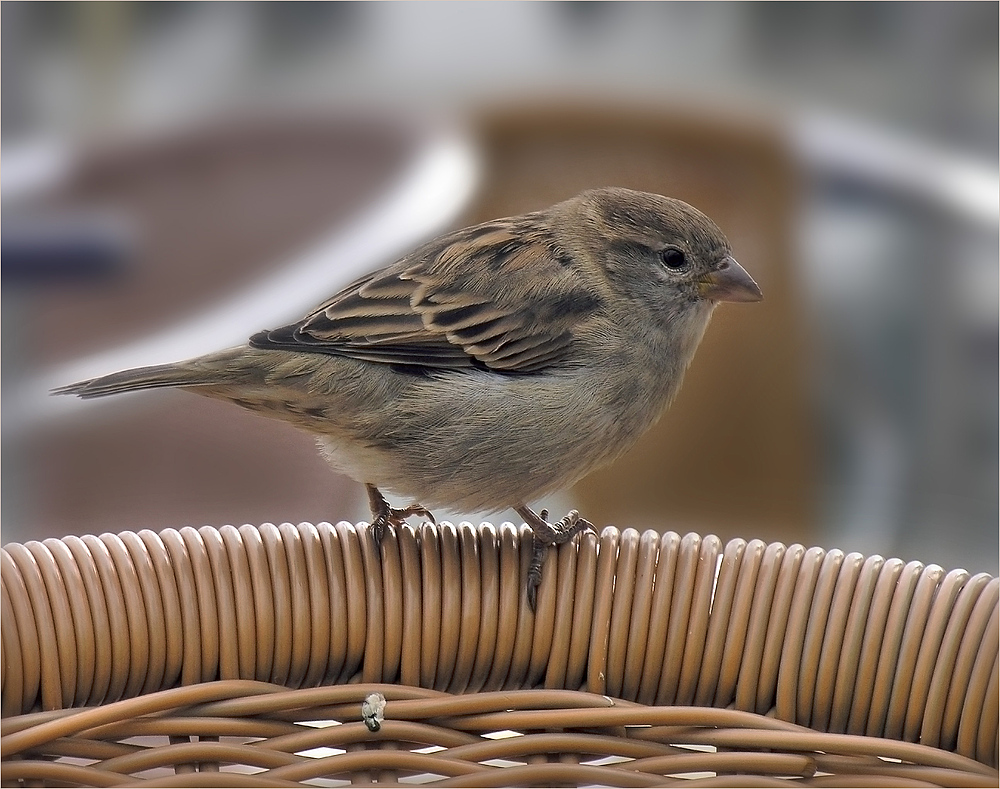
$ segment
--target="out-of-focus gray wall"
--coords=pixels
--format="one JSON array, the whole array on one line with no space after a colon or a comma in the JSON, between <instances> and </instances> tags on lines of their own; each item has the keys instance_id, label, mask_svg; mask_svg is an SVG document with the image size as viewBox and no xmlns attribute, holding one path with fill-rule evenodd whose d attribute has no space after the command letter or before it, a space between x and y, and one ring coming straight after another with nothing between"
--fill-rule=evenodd
<instances>
[{"instance_id":1,"label":"out-of-focus gray wall","mask_svg":"<svg viewBox=\"0 0 1000 789\"><path fill-rule=\"evenodd\" d=\"M650 102L682 100L709 106L731 104L780 113L817 110L867 120L901 133L996 159L997 8L991 3L492 3L124 3L53 4L11 1L3 5L3 140L26 134L112 128L129 123L161 124L272 99L331 105L345 101L457 109L509 95L631 96Z\"/></svg>"}]
</instances>

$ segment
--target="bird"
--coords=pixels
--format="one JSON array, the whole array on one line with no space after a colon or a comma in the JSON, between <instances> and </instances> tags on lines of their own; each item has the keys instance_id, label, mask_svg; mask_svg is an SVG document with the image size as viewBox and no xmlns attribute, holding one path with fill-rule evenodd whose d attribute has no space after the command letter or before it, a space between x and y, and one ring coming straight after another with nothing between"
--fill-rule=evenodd
<instances>
[{"instance_id":1,"label":"bird","mask_svg":"<svg viewBox=\"0 0 1000 789\"><path fill-rule=\"evenodd\" d=\"M246 344L176 363L126 370L64 386L52 392L89 398L171 386L229 402L313 433L329 465L364 485L370 502L372 536L379 543L387 527L399 528L412 515L434 520L433 509L493 513L512 507L533 531L533 551L526 581L527 600L534 610L546 550L593 526L574 509L556 523L528 504L574 483L625 453L659 418L674 398L718 303L761 300L761 288L735 259L727 236L707 215L679 199L617 187L592 188L548 208L454 230L427 242L390 265L353 281L295 323L254 333ZM382 491L415 502L407 507L391 507Z\"/></svg>"}]
</instances>

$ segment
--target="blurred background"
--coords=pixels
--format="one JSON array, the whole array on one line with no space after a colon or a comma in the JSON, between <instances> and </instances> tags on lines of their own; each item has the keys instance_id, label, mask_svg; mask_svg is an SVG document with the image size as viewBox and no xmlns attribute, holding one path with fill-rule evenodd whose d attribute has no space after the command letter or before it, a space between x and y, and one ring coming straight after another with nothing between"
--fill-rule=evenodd
<instances>
[{"instance_id":1,"label":"blurred background","mask_svg":"<svg viewBox=\"0 0 1000 789\"><path fill-rule=\"evenodd\" d=\"M593 186L618 185L669 194L689 201L716 219L767 296L762 304L721 306L673 408L627 457L549 501L554 511L575 505L594 522L802 542L998 573L998 6L994 3L37 3L2 4L2 187L3 541L169 526L368 518L361 486L329 472L307 435L236 408L174 391L87 402L46 396L49 387L128 366L168 361L240 343L252 332L296 318L342 285L447 228L542 207Z\"/></svg>"}]
</instances>

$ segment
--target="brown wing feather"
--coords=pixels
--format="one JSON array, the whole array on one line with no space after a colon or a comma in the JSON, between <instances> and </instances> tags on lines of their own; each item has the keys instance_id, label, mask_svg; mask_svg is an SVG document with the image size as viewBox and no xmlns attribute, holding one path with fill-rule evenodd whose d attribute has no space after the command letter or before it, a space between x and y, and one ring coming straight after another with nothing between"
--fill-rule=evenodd
<instances>
[{"instance_id":1,"label":"brown wing feather","mask_svg":"<svg viewBox=\"0 0 1000 789\"><path fill-rule=\"evenodd\" d=\"M500 372L533 373L564 360L571 341L573 326L600 307L599 298L586 288L572 262L556 246L535 214L461 230L434 242L388 268L355 281L296 324L254 335L250 343L256 347L275 347L348 356L370 361L435 369L486 367Z\"/></svg>"}]
</instances>

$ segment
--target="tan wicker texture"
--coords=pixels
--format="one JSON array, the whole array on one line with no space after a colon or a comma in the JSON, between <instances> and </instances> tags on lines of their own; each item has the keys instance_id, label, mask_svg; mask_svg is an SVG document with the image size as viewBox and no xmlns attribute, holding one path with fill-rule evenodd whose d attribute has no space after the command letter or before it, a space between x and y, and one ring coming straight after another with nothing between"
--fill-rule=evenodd
<instances>
[{"instance_id":1,"label":"tan wicker texture","mask_svg":"<svg viewBox=\"0 0 1000 789\"><path fill-rule=\"evenodd\" d=\"M998 579L914 563L778 544L607 528L550 553L535 615L526 605L523 580L531 551L530 532L508 525L406 527L385 537L380 555L364 529L340 523L109 534L6 546L2 559L3 785L339 785L346 782L497 786L506 785L685 785L996 786L998 719ZM375 691L387 698L380 729L368 730L361 703Z\"/></svg>"}]
</instances>

